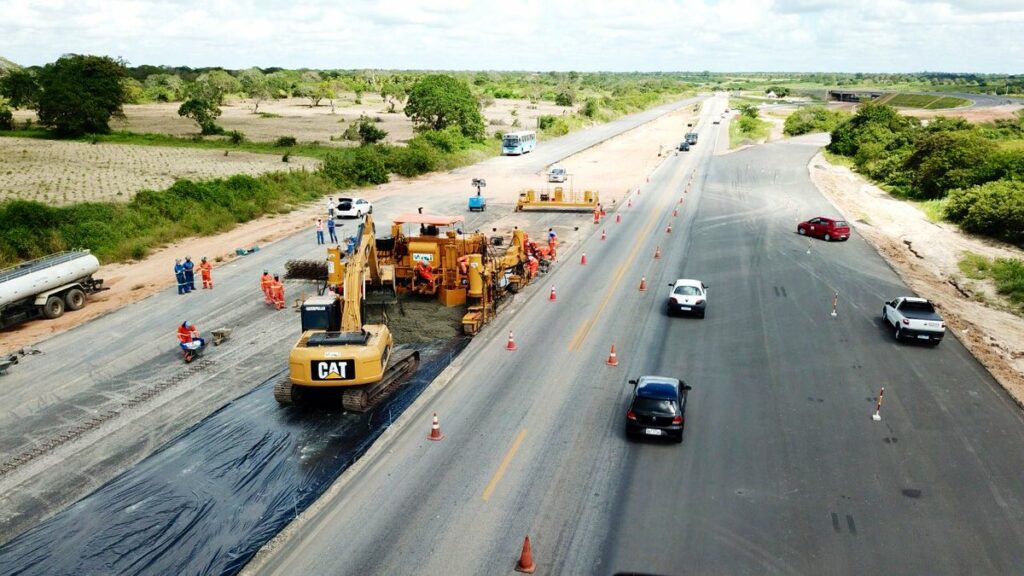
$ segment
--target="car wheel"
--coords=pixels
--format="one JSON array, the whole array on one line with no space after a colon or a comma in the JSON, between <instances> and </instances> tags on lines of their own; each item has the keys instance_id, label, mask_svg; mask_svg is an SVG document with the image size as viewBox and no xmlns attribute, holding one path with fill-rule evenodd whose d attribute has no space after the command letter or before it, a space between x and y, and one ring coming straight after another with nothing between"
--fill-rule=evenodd
<instances>
[{"instance_id":1,"label":"car wheel","mask_svg":"<svg viewBox=\"0 0 1024 576\"><path fill-rule=\"evenodd\" d=\"M65 294L64 300L66 305L66 309L73 311L81 309L85 305L86 297L84 292L78 288L73 288Z\"/></svg>"},{"instance_id":2,"label":"car wheel","mask_svg":"<svg viewBox=\"0 0 1024 576\"><path fill-rule=\"evenodd\" d=\"M678 436L674 437L673 439L675 443L682 443L683 441L683 432L681 431Z\"/></svg>"},{"instance_id":3,"label":"car wheel","mask_svg":"<svg viewBox=\"0 0 1024 576\"><path fill-rule=\"evenodd\" d=\"M902 335L901 333L901 329L897 326L895 329L894 336L897 341L901 339Z\"/></svg>"},{"instance_id":4,"label":"car wheel","mask_svg":"<svg viewBox=\"0 0 1024 576\"><path fill-rule=\"evenodd\" d=\"M826 233L827 234L824 234L823 238L826 242L831 241L831 237L830 234Z\"/></svg>"},{"instance_id":5,"label":"car wheel","mask_svg":"<svg viewBox=\"0 0 1024 576\"><path fill-rule=\"evenodd\" d=\"M697 316L701 319L704 319L706 314L706 311L700 311Z\"/></svg>"},{"instance_id":6,"label":"car wheel","mask_svg":"<svg viewBox=\"0 0 1024 576\"><path fill-rule=\"evenodd\" d=\"M882 315L883 324L884 323L888 323L888 320L886 310L887 309L883 308Z\"/></svg>"},{"instance_id":7,"label":"car wheel","mask_svg":"<svg viewBox=\"0 0 1024 576\"><path fill-rule=\"evenodd\" d=\"M45 303L43 309L43 315L49 319L54 319L59 317L64 313L65 307L64 300L57 296L50 296Z\"/></svg>"},{"instance_id":8,"label":"car wheel","mask_svg":"<svg viewBox=\"0 0 1024 576\"><path fill-rule=\"evenodd\" d=\"M798 234L801 235L806 235L806 230L802 227L798 227Z\"/></svg>"}]
</instances>

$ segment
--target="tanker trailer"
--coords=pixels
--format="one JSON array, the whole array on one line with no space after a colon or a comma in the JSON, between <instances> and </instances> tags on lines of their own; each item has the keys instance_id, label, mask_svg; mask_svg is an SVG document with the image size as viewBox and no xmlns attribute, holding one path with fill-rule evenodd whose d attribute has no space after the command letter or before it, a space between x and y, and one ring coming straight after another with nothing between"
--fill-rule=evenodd
<instances>
[{"instance_id":1,"label":"tanker trailer","mask_svg":"<svg viewBox=\"0 0 1024 576\"><path fill-rule=\"evenodd\" d=\"M0 330L41 316L52 319L61 316L65 310L78 310L86 304L86 295L105 290L102 279L96 279L91 276L99 270L99 260L86 249L62 252L34 260L28 261L0 271Z\"/></svg>"}]
</instances>

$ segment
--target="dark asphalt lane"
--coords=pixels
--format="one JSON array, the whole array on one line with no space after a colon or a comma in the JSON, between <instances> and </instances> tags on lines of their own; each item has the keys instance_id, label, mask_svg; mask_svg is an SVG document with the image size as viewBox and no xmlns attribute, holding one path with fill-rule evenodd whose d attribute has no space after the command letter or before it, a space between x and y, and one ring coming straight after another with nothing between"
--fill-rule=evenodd
<instances>
[{"instance_id":1,"label":"dark asphalt lane","mask_svg":"<svg viewBox=\"0 0 1024 576\"><path fill-rule=\"evenodd\" d=\"M621 224L606 224L609 240L585 239L586 268L572 254L544 281L558 286L558 302L546 302L548 286L541 286L468 345L455 376L434 399L408 412L395 437L302 521L253 573L429 573L470 574L510 572L524 535L530 535L540 574L609 574L624 570L666 574L1006 574L1024 566L1024 451L1024 418L995 382L952 336L937 348L896 343L878 321L883 300L908 291L882 259L857 235L845 243L827 244L795 235L797 219L835 212L808 180L806 165L816 148L782 142L708 159L716 135L706 128L696 154L674 157L659 168ZM629 378L646 372L681 376L693 385L683 445L625 440L623 430ZM667 317L663 311L668 282L690 276L707 282L711 296L706 320ZM663 229L694 168L698 177L670 236ZM430 413L439 412L446 437L440 444L425 441ZM881 386L887 387L881 423L870 419ZM620 367L605 366L609 344L616 343ZM517 352L502 349L509 329L515 332ZM832 295L839 290L838 317L830 317ZM646 275L651 291L638 293L639 276ZM650 258L660 244L663 260Z\"/></svg>"}]
</instances>

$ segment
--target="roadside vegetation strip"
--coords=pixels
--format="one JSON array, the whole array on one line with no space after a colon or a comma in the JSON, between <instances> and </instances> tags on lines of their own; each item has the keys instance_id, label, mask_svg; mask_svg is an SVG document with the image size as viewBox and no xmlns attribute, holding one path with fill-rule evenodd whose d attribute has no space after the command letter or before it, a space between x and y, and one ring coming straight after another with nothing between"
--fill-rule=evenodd
<instances>
[{"instance_id":1,"label":"roadside vegetation strip","mask_svg":"<svg viewBox=\"0 0 1024 576\"><path fill-rule=\"evenodd\" d=\"M1019 315L1024 313L1024 260L1013 258L997 258L993 259L974 253L966 252L958 264L961 271L969 278L976 280L990 280L994 283L997 293L1007 298L1014 306L1014 312Z\"/></svg>"},{"instance_id":2,"label":"roadside vegetation strip","mask_svg":"<svg viewBox=\"0 0 1024 576\"><path fill-rule=\"evenodd\" d=\"M896 197L920 201L944 200L943 216L966 231L989 236L1024 247L1024 112L1013 120L1002 120L976 125L959 118L936 117L924 125L919 119L902 115L889 105L866 104L861 106L855 115L839 124L832 132L828 151L852 161L855 170L873 180Z\"/></svg>"},{"instance_id":3,"label":"roadside vegetation strip","mask_svg":"<svg viewBox=\"0 0 1024 576\"><path fill-rule=\"evenodd\" d=\"M748 114L741 114L731 121L729 127L729 148L736 148L746 143L755 143L763 141L767 139L770 133L772 125L770 122L763 120L756 116L752 116Z\"/></svg>"},{"instance_id":4,"label":"roadside vegetation strip","mask_svg":"<svg viewBox=\"0 0 1024 576\"><path fill-rule=\"evenodd\" d=\"M784 124L784 134L794 136L819 132L830 132L847 119L853 115L849 112L830 109L820 105L801 107L786 117Z\"/></svg>"},{"instance_id":5,"label":"roadside vegetation strip","mask_svg":"<svg viewBox=\"0 0 1024 576\"><path fill-rule=\"evenodd\" d=\"M896 107L907 108L935 109L954 108L967 105L971 103L968 99L950 96L941 96L922 94L892 94L880 100L880 103Z\"/></svg>"}]
</instances>

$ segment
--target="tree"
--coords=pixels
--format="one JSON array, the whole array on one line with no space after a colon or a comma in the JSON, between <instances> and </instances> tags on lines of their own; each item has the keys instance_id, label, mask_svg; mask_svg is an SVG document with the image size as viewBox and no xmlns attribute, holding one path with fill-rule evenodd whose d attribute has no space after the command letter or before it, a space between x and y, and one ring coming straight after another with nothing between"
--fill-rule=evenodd
<instances>
[{"instance_id":1,"label":"tree","mask_svg":"<svg viewBox=\"0 0 1024 576\"><path fill-rule=\"evenodd\" d=\"M386 137L388 132L377 127L373 121L369 118L364 117L360 119L358 130L360 140L363 145L373 144L378 142Z\"/></svg>"},{"instance_id":2,"label":"tree","mask_svg":"<svg viewBox=\"0 0 1024 576\"><path fill-rule=\"evenodd\" d=\"M142 102L145 98L144 88L141 82L131 77L125 77L122 81L123 88L125 93L125 103L138 104Z\"/></svg>"},{"instance_id":3,"label":"tree","mask_svg":"<svg viewBox=\"0 0 1024 576\"><path fill-rule=\"evenodd\" d=\"M143 83L144 95L146 99L159 102L169 102L178 101L182 99L184 95L184 84L182 80L179 76L172 74L160 73L148 75Z\"/></svg>"},{"instance_id":4,"label":"tree","mask_svg":"<svg viewBox=\"0 0 1024 576\"><path fill-rule=\"evenodd\" d=\"M906 161L905 168L910 172L914 195L927 198L937 198L944 197L950 189L967 188L989 180L988 160L997 151L997 145L973 129L936 132L929 134L919 140L913 153Z\"/></svg>"},{"instance_id":5,"label":"tree","mask_svg":"<svg viewBox=\"0 0 1024 576\"><path fill-rule=\"evenodd\" d=\"M179 108L178 112L179 116L186 117L191 119L197 122L201 129L201 134L205 135L220 134L223 130L215 122L222 112L219 107L213 100L205 100L198 98L190 98L183 103Z\"/></svg>"},{"instance_id":6,"label":"tree","mask_svg":"<svg viewBox=\"0 0 1024 576\"><path fill-rule=\"evenodd\" d=\"M27 70L13 70L0 77L0 95L6 97L10 106L17 108L34 108L37 102L39 94L39 87L36 78L33 73Z\"/></svg>"},{"instance_id":7,"label":"tree","mask_svg":"<svg viewBox=\"0 0 1024 576\"><path fill-rule=\"evenodd\" d=\"M476 100L467 84L449 75L435 74L425 76L418 80L410 91L404 112L414 123L417 130L442 130L450 126L458 126L463 135L478 140L483 138L485 125Z\"/></svg>"},{"instance_id":8,"label":"tree","mask_svg":"<svg viewBox=\"0 0 1024 576\"><path fill-rule=\"evenodd\" d=\"M200 75L196 80L190 92L190 97L196 99L214 103L218 106L223 105L224 97L228 94L242 92L242 85L238 80L225 71L217 69Z\"/></svg>"},{"instance_id":9,"label":"tree","mask_svg":"<svg viewBox=\"0 0 1024 576\"><path fill-rule=\"evenodd\" d=\"M239 73L239 81L243 90L253 103L252 112L254 114L258 113L259 104L271 97L270 86L265 75L259 69L254 67L243 71Z\"/></svg>"},{"instance_id":10,"label":"tree","mask_svg":"<svg viewBox=\"0 0 1024 576\"><path fill-rule=\"evenodd\" d=\"M52 127L62 136L77 136L87 133L106 133L110 131L108 122L112 116L123 117L122 106L127 98L122 80L127 77L127 71L122 62L106 57L82 55L66 55L42 68L37 75L40 92L37 104L37 113L41 124Z\"/></svg>"},{"instance_id":11,"label":"tree","mask_svg":"<svg viewBox=\"0 0 1024 576\"><path fill-rule=\"evenodd\" d=\"M6 98L0 95L0 130L14 130L14 123L13 114Z\"/></svg>"},{"instance_id":12,"label":"tree","mask_svg":"<svg viewBox=\"0 0 1024 576\"><path fill-rule=\"evenodd\" d=\"M380 94L387 104L389 113L395 113L395 108L397 104L402 103L407 96L406 88L402 85L396 82L389 81L384 84L381 89Z\"/></svg>"},{"instance_id":13,"label":"tree","mask_svg":"<svg viewBox=\"0 0 1024 576\"><path fill-rule=\"evenodd\" d=\"M572 106L575 101L575 94L570 90L566 89L561 91L555 96L554 101L556 105L561 106Z\"/></svg>"}]
</instances>

